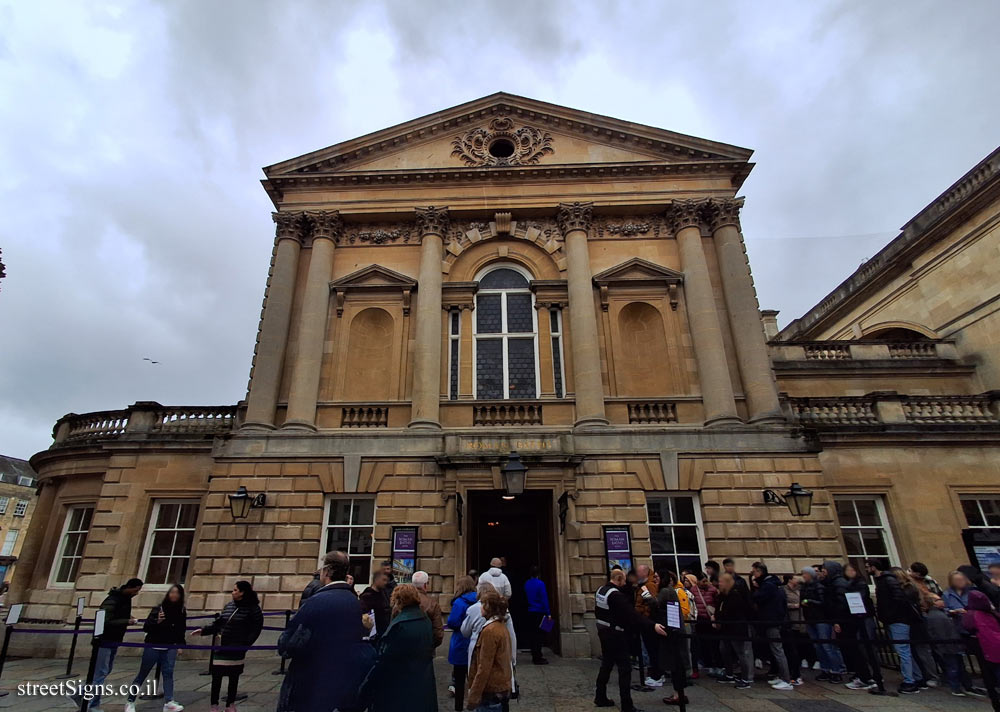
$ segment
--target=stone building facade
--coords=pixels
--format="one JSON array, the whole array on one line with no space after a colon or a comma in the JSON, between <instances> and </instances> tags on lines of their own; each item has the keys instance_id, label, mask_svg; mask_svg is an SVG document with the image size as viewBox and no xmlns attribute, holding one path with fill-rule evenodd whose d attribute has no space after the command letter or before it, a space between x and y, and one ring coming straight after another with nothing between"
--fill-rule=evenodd
<instances>
[{"instance_id":1,"label":"stone building facade","mask_svg":"<svg viewBox=\"0 0 1000 712\"><path fill-rule=\"evenodd\" d=\"M392 558L403 576L414 566L428 571L446 609L457 576L502 555L516 584L533 564L541 564L559 626L555 644L564 655L589 656L594 647L592 597L613 560L650 561L676 570L711 557L733 556L744 571L758 558L780 573L844 553L856 535L873 542L867 506L849 498L878 486L902 488L909 473L888 465L902 446L892 418L909 417L903 393L919 394L932 408L949 399L976 397L984 416L973 425L926 420L906 426L908 434L940 433L942 454L965 466L948 477L985 493L997 473L992 441L1000 431L995 400L974 394L979 366L962 359L947 338L913 344L767 342L740 229L738 191L752 167L745 149L500 93L269 167L263 184L275 205L275 239L248 391L237 406L175 407L140 401L122 411L67 415L56 424L53 446L32 459L40 475L39 522L30 532L14 588L36 618L63 617L77 595L96 606L109 586L136 574L148 581L143 596L151 601L174 579L188 583L190 609L218 609L237 575L252 580L267 609L294 608L323 551L340 547L352 552L355 580L364 583L381 560ZM901 532L892 555L913 558L929 551L906 502L883 527ZM795 481L814 492L812 513L803 519L763 502L764 488L783 491ZM515 451L527 468L525 493L505 499L504 467ZM78 567L63 567L68 528L89 521ZM235 520L228 498L242 486L267 502ZM960 532L942 528L941 566ZM817 364L811 355L826 347L851 355ZM850 449L830 442L842 432L861 433ZM862 428L841 415L868 408ZM844 530L848 502L858 522Z\"/></svg>"},{"instance_id":2,"label":"stone building facade","mask_svg":"<svg viewBox=\"0 0 1000 712\"><path fill-rule=\"evenodd\" d=\"M9 583L13 576L17 563L35 508L35 489L37 475L27 461L0 455L0 583Z\"/></svg>"}]
</instances>

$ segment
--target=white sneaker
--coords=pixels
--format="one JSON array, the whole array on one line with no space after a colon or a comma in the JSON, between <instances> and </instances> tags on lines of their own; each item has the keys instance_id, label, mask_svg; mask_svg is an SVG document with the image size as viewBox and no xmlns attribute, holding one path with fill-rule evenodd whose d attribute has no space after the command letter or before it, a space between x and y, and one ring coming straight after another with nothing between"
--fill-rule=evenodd
<instances>
[{"instance_id":1,"label":"white sneaker","mask_svg":"<svg viewBox=\"0 0 1000 712\"><path fill-rule=\"evenodd\" d=\"M929 688L936 688L940 686L940 683L936 680L928 679L930 680L926 680L926 683Z\"/></svg>"},{"instance_id":2,"label":"white sneaker","mask_svg":"<svg viewBox=\"0 0 1000 712\"><path fill-rule=\"evenodd\" d=\"M163 707L163 712L180 712L184 710L184 706L173 700L172 700L165 703ZM130 712L126 708L125 712Z\"/></svg>"},{"instance_id":3,"label":"white sneaker","mask_svg":"<svg viewBox=\"0 0 1000 712\"><path fill-rule=\"evenodd\" d=\"M124 712L136 712L136 706L134 702L129 701L125 703Z\"/></svg>"},{"instance_id":4,"label":"white sneaker","mask_svg":"<svg viewBox=\"0 0 1000 712\"><path fill-rule=\"evenodd\" d=\"M755 668L758 669L763 669L763 662L759 659L755 659Z\"/></svg>"},{"instance_id":5,"label":"white sneaker","mask_svg":"<svg viewBox=\"0 0 1000 712\"><path fill-rule=\"evenodd\" d=\"M793 686L787 682L783 680L779 680L776 684L771 685L771 689L784 691L789 690L794 690Z\"/></svg>"},{"instance_id":6,"label":"white sneaker","mask_svg":"<svg viewBox=\"0 0 1000 712\"><path fill-rule=\"evenodd\" d=\"M807 661L803 660L801 664L801 668L804 669L809 669L809 665Z\"/></svg>"},{"instance_id":7,"label":"white sneaker","mask_svg":"<svg viewBox=\"0 0 1000 712\"><path fill-rule=\"evenodd\" d=\"M800 686L804 683L801 677L800 678L796 678L791 680L790 683L792 686Z\"/></svg>"},{"instance_id":8,"label":"white sneaker","mask_svg":"<svg viewBox=\"0 0 1000 712\"><path fill-rule=\"evenodd\" d=\"M645 680L645 685L649 687L662 687L666 680L662 677L658 679L654 679L648 676Z\"/></svg>"},{"instance_id":9,"label":"white sneaker","mask_svg":"<svg viewBox=\"0 0 1000 712\"><path fill-rule=\"evenodd\" d=\"M813 664L812 670L821 670L822 668L821 663L818 661Z\"/></svg>"}]
</instances>

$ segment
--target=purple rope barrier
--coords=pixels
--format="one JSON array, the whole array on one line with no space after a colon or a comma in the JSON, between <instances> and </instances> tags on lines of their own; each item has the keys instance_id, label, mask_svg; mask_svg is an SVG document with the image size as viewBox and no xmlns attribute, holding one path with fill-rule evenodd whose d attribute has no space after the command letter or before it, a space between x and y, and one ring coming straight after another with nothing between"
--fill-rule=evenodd
<instances>
[{"instance_id":1,"label":"purple rope barrier","mask_svg":"<svg viewBox=\"0 0 1000 712\"><path fill-rule=\"evenodd\" d=\"M169 649L191 649L200 650L233 651L268 650L277 650L277 645L261 646L221 646L203 645L144 643L135 643L117 642L115 643L102 643L100 647L127 647L146 648Z\"/></svg>"}]
</instances>

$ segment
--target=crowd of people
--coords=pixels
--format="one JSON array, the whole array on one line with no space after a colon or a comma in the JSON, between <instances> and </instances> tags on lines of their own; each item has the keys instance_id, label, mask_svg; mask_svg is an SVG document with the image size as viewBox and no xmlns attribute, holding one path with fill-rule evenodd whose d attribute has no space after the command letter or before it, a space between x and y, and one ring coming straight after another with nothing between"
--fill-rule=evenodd
<instances>
[{"instance_id":1,"label":"crowd of people","mask_svg":"<svg viewBox=\"0 0 1000 712\"><path fill-rule=\"evenodd\" d=\"M899 660L901 695L947 685L953 695L984 697L988 691L974 685L963 659L972 651L980 656L986 686L995 686L1000 664L1000 563L983 573L973 566L959 566L941 587L920 561L903 570L878 557L865 560L863 574L851 565L829 560L779 579L763 562L754 562L748 579L737 573L732 558L677 572L642 564L627 572L616 565L595 595L595 615L602 660L593 704L598 707L615 706L606 689L616 668L622 712L637 712L631 697L633 667L639 667L641 684L654 689L670 684L675 693L662 699L666 705L688 704L684 688L703 675L739 689L751 688L756 677L767 677L772 690L791 691L803 683L803 670L816 671L815 681L844 684L850 690L882 691L877 652L879 622ZM347 553L332 550L302 595L300 605L278 640L278 652L291 662L280 691L277 711L434 712L439 708L433 661L447 629L452 632L446 658L453 669L449 690L456 711L507 712L510 700L517 698L517 638L508 605L514 592L500 559L493 559L486 571L459 577L447 617L429 588L429 574L417 570L408 584L396 581L391 562L384 562L360 596L356 592ZM209 625L188 630L184 586L174 584L144 620L145 643L133 683L137 690L156 667L163 677L164 712L184 710L174 698L174 668L178 650L192 637L220 636L211 658L210 710L220 712L225 681L225 712L234 712L246 654L263 630L263 612L250 582L237 580L228 603ZM105 622L91 683L101 685L112 671L118 647L133 619L132 602L144 583L134 578L111 590L102 604ZM547 665L541 649L553 624L547 589L535 566L524 587L533 664ZM99 695L89 702L91 712L101 712ZM130 697L124 712L135 712L135 697ZM71 697L78 709L84 700Z\"/></svg>"},{"instance_id":2,"label":"crowd of people","mask_svg":"<svg viewBox=\"0 0 1000 712\"><path fill-rule=\"evenodd\" d=\"M969 565L951 572L944 589L929 575L926 565L914 561L906 571L879 557L864 561L864 574L849 564L829 560L780 579L762 562L754 562L747 580L737 573L732 558L721 563L709 560L697 571L654 570L642 564L627 572L614 566L607 583L597 591L594 604L603 656L594 702L599 707L615 706L606 693L612 669L617 668L622 711L637 712L631 697L631 671L638 666L645 687L659 688L670 682L675 694L662 698L666 705L688 704L683 690L702 674L739 689L751 688L759 669L774 691L792 691L803 682L803 670L816 671L815 681L844 684L850 690L883 691L878 659L879 622L898 658L901 677L899 694L917 694L922 690L947 685L952 695L985 697L988 690L974 685L963 659L979 646L986 685L996 685L1000 662L1000 565L989 566L988 575Z\"/></svg>"}]
</instances>

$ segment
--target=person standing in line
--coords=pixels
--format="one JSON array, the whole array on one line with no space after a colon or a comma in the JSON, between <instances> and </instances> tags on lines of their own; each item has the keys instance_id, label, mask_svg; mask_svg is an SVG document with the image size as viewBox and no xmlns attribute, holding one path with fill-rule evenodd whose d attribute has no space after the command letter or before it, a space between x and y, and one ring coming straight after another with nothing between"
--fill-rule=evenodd
<instances>
[{"instance_id":1,"label":"person standing in line","mask_svg":"<svg viewBox=\"0 0 1000 712\"><path fill-rule=\"evenodd\" d=\"M968 602L968 609L962 618L963 626L966 631L975 635L987 668L983 670L984 682L986 686L995 685L1000 681L1000 616L985 594L978 590L974 590L969 593Z\"/></svg>"},{"instance_id":2,"label":"person standing in line","mask_svg":"<svg viewBox=\"0 0 1000 712\"><path fill-rule=\"evenodd\" d=\"M891 570L888 560L881 558L873 558L866 561L867 573L875 581L876 609L878 618L888 629L891 639L908 641L910 637L910 626L916 619L919 602L916 588L911 585L908 590L903 588L901 579ZM903 682L899 689L900 694L917 694L921 688L915 683L921 674L916 666L909 642L893 644L899 658Z\"/></svg>"},{"instance_id":3,"label":"person standing in line","mask_svg":"<svg viewBox=\"0 0 1000 712\"><path fill-rule=\"evenodd\" d=\"M807 633L813 643L821 672L816 678L817 681L840 682L845 669L839 648L833 643L817 641L829 640L833 638L832 625L825 621L824 590L822 579L825 573L808 565L801 570L802 582L800 589L800 606Z\"/></svg>"},{"instance_id":4,"label":"person standing in line","mask_svg":"<svg viewBox=\"0 0 1000 712\"><path fill-rule=\"evenodd\" d=\"M913 562L906 573L922 592L930 593L939 596L943 596L943 590L936 580L930 576L927 566L921 562Z\"/></svg>"},{"instance_id":5,"label":"person standing in line","mask_svg":"<svg viewBox=\"0 0 1000 712\"><path fill-rule=\"evenodd\" d=\"M633 603L636 613L640 616L652 620L652 612L659 589L658 583L652 575L651 568L643 563L636 567L637 580L635 585ZM640 653L648 661L647 676L644 681L645 685L651 687L661 687L665 681L659 659L659 643L654 632L647 626L639 626L636 631L640 647Z\"/></svg>"},{"instance_id":6,"label":"person standing in line","mask_svg":"<svg viewBox=\"0 0 1000 712\"><path fill-rule=\"evenodd\" d=\"M371 700L370 712L438 712L438 707L433 662L436 647L431 623L421 607L421 597L416 587L410 584L397 584L392 596L392 619L388 628L379 640L377 662L362 686L362 699Z\"/></svg>"},{"instance_id":7,"label":"person standing in line","mask_svg":"<svg viewBox=\"0 0 1000 712\"><path fill-rule=\"evenodd\" d=\"M453 679L451 692L454 696L456 712L461 712L464 708L465 689L469 662L469 646L470 640L461 634L461 626L467 614L467 609L476 603L475 582L469 575L457 578L455 595L451 602L451 606L446 626L452 631L449 648L448 661L453 667Z\"/></svg>"},{"instance_id":8,"label":"person standing in line","mask_svg":"<svg viewBox=\"0 0 1000 712\"><path fill-rule=\"evenodd\" d=\"M615 703L607 697L607 688L612 668L617 667L622 712L642 712L635 707L631 698L631 663L629 651L629 635L637 628L651 627L658 635L665 636L667 632L663 626L646 617L638 615L633 600L626 597L621 590L625 583L625 574L620 568L611 571L608 583L599 588L595 595L595 612L598 634L601 645L601 666L597 678L594 704L598 707L612 707Z\"/></svg>"},{"instance_id":9,"label":"person standing in line","mask_svg":"<svg viewBox=\"0 0 1000 712\"><path fill-rule=\"evenodd\" d=\"M363 591L360 597L361 609L363 613L374 612L375 635L368 637L374 643L381 634L387 629L391 619L391 612L390 595L387 589L388 585L388 577L381 568L373 574L372 584Z\"/></svg>"},{"instance_id":10,"label":"person standing in line","mask_svg":"<svg viewBox=\"0 0 1000 712\"><path fill-rule=\"evenodd\" d=\"M772 689L782 691L793 690L792 679L782 643L782 629L785 623L787 611L787 600L778 578L768 572L766 565L758 561L751 566L755 584L755 590L752 597L775 668L775 676L770 682Z\"/></svg>"},{"instance_id":11,"label":"person standing in line","mask_svg":"<svg viewBox=\"0 0 1000 712\"><path fill-rule=\"evenodd\" d=\"M965 641L958 655L945 654L944 658L946 675L954 695L957 680L959 689L967 695L978 697L985 696L986 690L975 687L964 663L964 654L969 652L969 633L962 624L964 615L968 609L968 597L973 589L972 584L966 575L957 570L951 572L948 578L948 586L943 596L944 609L953 624L952 636Z\"/></svg>"},{"instance_id":12,"label":"person standing in line","mask_svg":"<svg viewBox=\"0 0 1000 712\"><path fill-rule=\"evenodd\" d=\"M304 588L300 596L300 600L299 604L300 606L314 593L320 589L323 585L320 579L321 571L319 569L314 572L313 578Z\"/></svg>"},{"instance_id":13,"label":"person standing in line","mask_svg":"<svg viewBox=\"0 0 1000 712\"><path fill-rule=\"evenodd\" d=\"M721 573L721 568L718 562L714 560L707 560L704 565L704 572L707 577L710 584L717 587L720 573Z\"/></svg>"},{"instance_id":14,"label":"person standing in line","mask_svg":"<svg viewBox=\"0 0 1000 712\"><path fill-rule=\"evenodd\" d=\"M374 648L365 639L366 634L360 610L371 610L360 606L353 585L347 581L351 560L345 551L331 551L324 556L321 578L322 585L292 617L278 641L278 652L291 660L280 690L277 712L297 712L301 710L312 710L316 712L359 712L363 707L358 698L358 688L375 661Z\"/></svg>"},{"instance_id":15,"label":"person standing in line","mask_svg":"<svg viewBox=\"0 0 1000 712\"><path fill-rule=\"evenodd\" d=\"M512 695L512 642L505 624L507 616L507 601L494 589L486 593L481 602L485 623L482 628L469 665L469 689L466 709L478 712L500 712Z\"/></svg>"},{"instance_id":16,"label":"person standing in line","mask_svg":"<svg viewBox=\"0 0 1000 712\"><path fill-rule=\"evenodd\" d=\"M490 562L490 568L481 574L478 581L479 584L488 583L492 585L500 595L509 600L512 594L512 588L508 578L501 568L503 563L502 559L498 557L494 557Z\"/></svg>"},{"instance_id":17,"label":"person standing in line","mask_svg":"<svg viewBox=\"0 0 1000 712\"><path fill-rule=\"evenodd\" d=\"M674 573L663 567L655 573L659 588L652 620L663 626L667 635L659 638L659 659L663 670L670 674L674 695L662 699L663 703L670 706L690 703L684 692L688 682L685 672L685 662L682 648L687 644L687 640L680 635L684 629L673 629L668 626L668 612L671 605L677 605L680 610L680 602L677 589L669 583L676 578ZM683 614L680 621L683 627Z\"/></svg>"},{"instance_id":18,"label":"person standing in line","mask_svg":"<svg viewBox=\"0 0 1000 712\"><path fill-rule=\"evenodd\" d=\"M487 621L482 610L482 601L484 596L497 590L489 583L484 583L477 586L477 602L467 609L465 618L461 625L461 632L463 636L469 639L469 665L478 640L479 635ZM508 610L503 619L511 641L511 690L516 689L515 673L517 662L517 641L511 617ZM509 712L509 699L502 703L503 712Z\"/></svg>"},{"instance_id":19,"label":"person standing in line","mask_svg":"<svg viewBox=\"0 0 1000 712\"><path fill-rule=\"evenodd\" d=\"M132 599L139 593L143 586L143 580L133 577L119 587L111 589L99 608L105 612L104 632L100 638L101 643L114 644L122 642L128 626L137 622L132 616ZM109 647L100 647L97 653L92 684L96 686L101 686L112 671L118 648L117 644ZM95 695L89 706L93 712L100 712L100 695ZM83 700L81 694L68 695L78 709L82 706Z\"/></svg>"},{"instance_id":20,"label":"person standing in line","mask_svg":"<svg viewBox=\"0 0 1000 712\"><path fill-rule=\"evenodd\" d=\"M865 584L854 576L850 579L846 576L844 567L838 562L828 560L824 562L820 574L824 588L823 593L824 616L829 620L836 621L832 626L832 636L838 641L845 668L853 672L855 676L844 686L853 690L869 690L875 685L868 657L860 644L861 627L866 625L867 619L851 613L847 595ZM829 682L841 682L831 674Z\"/></svg>"},{"instance_id":21,"label":"person standing in line","mask_svg":"<svg viewBox=\"0 0 1000 712\"><path fill-rule=\"evenodd\" d=\"M750 596L750 588L746 580L745 580L735 571L735 561L731 558L725 558L723 561L724 572L730 574L734 580L734 584L749 600Z\"/></svg>"},{"instance_id":22,"label":"person standing in line","mask_svg":"<svg viewBox=\"0 0 1000 712\"><path fill-rule=\"evenodd\" d=\"M429 575L423 571L418 571L413 574L412 584L417 590L420 600L420 607L431 622L434 645L436 649L443 641L443 616L437 596L432 596L427 590L429 583Z\"/></svg>"},{"instance_id":23,"label":"person standing in line","mask_svg":"<svg viewBox=\"0 0 1000 712\"><path fill-rule=\"evenodd\" d=\"M546 585L539 577L539 568L536 564L530 568L530 578L523 584L528 605L528 612L532 629L531 647L533 665L545 665L549 662L543 655L542 648L547 634L542 628L543 621L551 620L551 613Z\"/></svg>"},{"instance_id":24,"label":"person standing in line","mask_svg":"<svg viewBox=\"0 0 1000 712\"><path fill-rule=\"evenodd\" d=\"M692 588L692 597L696 605L697 615L695 621L694 630L696 637L692 639L692 644L696 649L697 660L710 676L716 677L723 674L718 641L713 638L705 637L715 634L712 625L718 604L718 590L706 574L702 574Z\"/></svg>"},{"instance_id":25,"label":"person standing in line","mask_svg":"<svg viewBox=\"0 0 1000 712\"><path fill-rule=\"evenodd\" d=\"M391 560L384 560L381 565L381 571L386 575L386 583L384 588L387 596L391 598L391 596L398 582L395 577L393 568L393 564Z\"/></svg>"},{"instance_id":26,"label":"person standing in line","mask_svg":"<svg viewBox=\"0 0 1000 712\"><path fill-rule=\"evenodd\" d=\"M222 648L242 648L252 646L259 636L263 626L263 616L258 597L249 581L241 580L236 582L231 594L232 598L209 626L192 631L192 635L209 636L219 634ZM239 676L244 672L246 650L233 650L221 649L214 652L211 667L211 687L210 694L211 712L218 712L223 678L228 678L225 712L236 712L235 702L237 696Z\"/></svg>"},{"instance_id":27,"label":"person standing in line","mask_svg":"<svg viewBox=\"0 0 1000 712\"><path fill-rule=\"evenodd\" d=\"M719 641L725 673L717 679L721 683L733 683L737 689L746 689L752 687L754 662L748 621L751 614L749 598L737 584L734 575L724 571L719 577L719 600L713 627L722 635L734 638Z\"/></svg>"},{"instance_id":28,"label":"person standing in line","mask_svg":"<svg viewBox=\"0 0 1000 712\"><path fill-rule=\"evenodd\" d=\"M161 603L152 609L144 624L145 640L146 644L183 645L185 641L187 619L184 604L184 590L182 584L175 584L170 587ZM174 699L174 670L178 650L174 648L162 648L151 647L143 649L139 671L132 683L133 687L141 686L155 666L159 664L163 682L163 693L165 702L162 712L180 712L185 708ZM136 712L136 694L129 695L123 712Z\"/></svg>"},{"instance_id":29,"label":"person standing in line","mask_svg":"<svg viewBox=\"0 0 1000 712\"><path fill-rule=\"evenodd\" d=\"M803 681L800 670L809 668L816 659L813 646L805 630L803 611L801 603L802 585L802 578L798 576L788 576L783 588L786 599L786 606L788 623L783 640L785 654L793 685L801 685Z\"/></svg>"}]
</instances>

